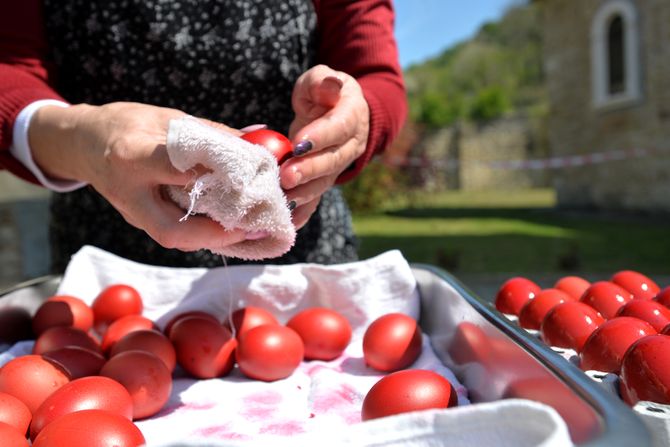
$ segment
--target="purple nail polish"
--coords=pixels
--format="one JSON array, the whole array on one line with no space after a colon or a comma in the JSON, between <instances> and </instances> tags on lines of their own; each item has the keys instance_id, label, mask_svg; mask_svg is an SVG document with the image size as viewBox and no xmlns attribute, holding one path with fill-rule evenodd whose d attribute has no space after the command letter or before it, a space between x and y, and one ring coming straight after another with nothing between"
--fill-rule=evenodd
<instances>
[{"instance_id":1,"label":"purple nail polish","mask_svg":"<svg viewBox=\"0 0 670 447\"><path fill-rule=\"evenodd\" d=\"M304 154L308 152L313 149L313 143L309 140L303 140L294 146L293 153L294 156L299 156Z\"/></svg>"}]
</instances>

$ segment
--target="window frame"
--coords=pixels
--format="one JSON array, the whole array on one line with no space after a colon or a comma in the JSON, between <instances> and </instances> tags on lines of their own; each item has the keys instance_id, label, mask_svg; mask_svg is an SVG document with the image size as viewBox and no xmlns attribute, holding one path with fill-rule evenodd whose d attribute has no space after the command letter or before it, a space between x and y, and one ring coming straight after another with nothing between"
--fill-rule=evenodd
<instances>
[{"instance_id":1,"label":"window frame","mask_svg":"<svg viewBox=\"0 0 670 447\"><path fill-rule=\"evenodd\" d=\"M635 6L629 0L611 0L603 4L597 12L592 22L591 35L592 95L592 100L594 108L614 107L632 105L639 102L642 98L638 16ZM609 27L615 16L621 17L623 23L624 43L624 90L613 94L609 92L609 68L608 41Z\"/></svg>"}]
</instances>

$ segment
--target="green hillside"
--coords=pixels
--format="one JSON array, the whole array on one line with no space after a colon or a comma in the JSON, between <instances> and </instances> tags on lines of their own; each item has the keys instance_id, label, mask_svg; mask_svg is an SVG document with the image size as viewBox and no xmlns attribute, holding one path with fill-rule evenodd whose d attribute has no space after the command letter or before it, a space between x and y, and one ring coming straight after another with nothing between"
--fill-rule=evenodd
<instances>
[{"instance_id":1,"label":"green hillside","mask_svg":"<svg viewBox=\"0 0 670 447\"><path fill-rule=\"evenodd\" d=\"M462 119L478 121L490 120L509 114L541 114L545 107L542 70L541 35L539 11L537 6L530 4L520 4L509 8L500 20L483 25L473 38L448 49L438 56L421 64L410 67L405 72L412 121L431 127L442 127Z\"/></svg>"}]
</instances>

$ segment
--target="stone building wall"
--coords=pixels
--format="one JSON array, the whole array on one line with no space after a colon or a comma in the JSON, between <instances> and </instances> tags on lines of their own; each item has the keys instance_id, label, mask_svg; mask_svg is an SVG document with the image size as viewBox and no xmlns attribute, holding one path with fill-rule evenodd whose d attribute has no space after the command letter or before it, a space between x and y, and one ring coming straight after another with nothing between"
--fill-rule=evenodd
<instances>
[{"instance_id":1,"label":"stone building wall","mask_svg":"<svg viewBox=\"0 0 670 447\"><path fill-rule=\"evenodd\" d=\"M546 146L526 118L510 118L497 120L481 125L465 123L424 133L414 146L411 157L421 163L413 177L422 179L421 186L429 190L459 189L466 190L519 189L521 188L543 187L548 185L548 173L543 171L496 169L495 163L546 157Z\"/></svg>"},{"instance_id":2,"label":"stone building wall","mask_svg":"<svg viewBox=\"0 0 670 447\"><path fill-rule=\"evenodd\" d=\"M484 126L470 124L463 128L460 143L460 187L464 190L518 189L545 186L546 182L546 173L537 171L513 169L499 169L494 167L497 162L520 161L532 158L544 158L544 152L531 129L528 120L519 118L494 121Z\"/></svg>"},{"instance_id":3,"label":"stone building wall","mask_svg":"<svg viewBox=\"0 0 670 447\"><path fill-rule=\"evenodd\" d=\"M652 151L653 155L556 171L554 179L559 207L643 211L670 211L670 3L666 0L630 0L637 12L638 16L642 96L640 100L627 105L598 108L592 104L591 61L591 30L592 22L599 8L610 0L542 0L545 65L548 92L551 105L549 128L549 142L553 156L563 156L639 148Z\"/></svg>"}]
</instances>

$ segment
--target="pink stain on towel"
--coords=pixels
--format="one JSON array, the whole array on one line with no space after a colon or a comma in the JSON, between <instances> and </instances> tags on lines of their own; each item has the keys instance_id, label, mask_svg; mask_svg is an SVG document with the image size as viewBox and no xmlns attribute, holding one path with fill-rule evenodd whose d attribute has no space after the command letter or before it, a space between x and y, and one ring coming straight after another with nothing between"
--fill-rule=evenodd
<instances>
[{"instance_id":1,"label":"pink stain on towel","mask_svg":"<svg viewBox=\"0 0 670 447\"><path fill-rule=\"evenodd\" d=\"M277 411L278 407L282 400L282 395L274 390L253 393L243 398L243 408L240 409L239 414L247 420L256 421L263 421L271 419Z\"/></svg>"},{"instance_id":2,"label":"pink stain on towel","mask_svg":"<svg viewBox=\"0 0 670 447\"><path fill-rule=\"evenodd\" d=\"M349 422L360 422L360 397L358 393L354 388L347 384L340 384L339 388L325 390L315 397L312 406L312 410L316 415L323 414L339 414L344 419Z\"/></svg>"},{"instance_id":3,"label":"pink stain on towel","mask_svg":"<svg viewBox=\"0 0 670 447\"><path fill-rule=\"evenodd\" d=\"M195 437L214 438L232 440L244 440L244 441L253 439L250 436L230 431L230 424L225 424L218 426L214 426L202 428L195 431L191 434Z\"/></svg>"},{"instance_id":4,"label":"pink stain on towel","mask_svg":"<svg viewBox=\"0 0 670 447\"><path fill-rule=\"evenodd\" d=\"M289 436L298 434L306 432L302 424L296 421L288 421L286 422L282 422L272 423L265 426L260 429L258 433L265 434L271 434L285 436Z\"/></svg>"}]
</instances>

